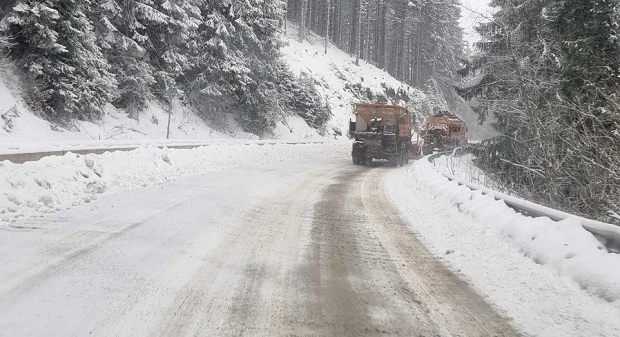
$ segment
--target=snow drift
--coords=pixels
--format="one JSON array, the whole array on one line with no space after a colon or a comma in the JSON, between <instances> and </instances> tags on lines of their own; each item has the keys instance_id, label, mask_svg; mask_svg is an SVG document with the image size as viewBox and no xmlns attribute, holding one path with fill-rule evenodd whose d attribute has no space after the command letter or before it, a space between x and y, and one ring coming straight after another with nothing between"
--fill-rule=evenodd
<instances>
[{"instance_id":1,"label":"snow drift","mask_svg":"<svg viewBox=\"0 0 620 337\"><path fill-rule=\"evenodd\" d=\"M253 167L304 159L345 156L349 147L349 142L336 142L324 144L281 144L269 145L216 143L212 145L188 150L151 147L141 147L134 151L124 152L110 152L99 155L79 155L71 153L61 157L46 157L38 161L21 164L15 164L5 161L0 163L0 227L15 222L20 218L42 218L47 213L53 213L91 200L100 195L112 193L121 189L130 189L159 184L182 176L197 175L209 171L219 171L237 167L249 166Z\"/></svg>"},{"instance_id":2,"label":"snow drift","mask_svg":"<svg viewBox=\"0 0 620 337\"><path fill-rule=\"evenodd\" d=\"M581 287L593 294L611 302L620 300L620 255L607 252L604 246L590 233L585 230L577 220L569 219L557 222L545 217L535 218L526 217L516 212L502 201L468 188L446 178L435 170L427 160L419 160L410 174L425 177L429 185L439 197L443 198L458 206L460 210L472 216L489 230L509 238L528 256L536 262L553 268L562 275L570 277L579 283Z\"/></svg>"}]
</instances>

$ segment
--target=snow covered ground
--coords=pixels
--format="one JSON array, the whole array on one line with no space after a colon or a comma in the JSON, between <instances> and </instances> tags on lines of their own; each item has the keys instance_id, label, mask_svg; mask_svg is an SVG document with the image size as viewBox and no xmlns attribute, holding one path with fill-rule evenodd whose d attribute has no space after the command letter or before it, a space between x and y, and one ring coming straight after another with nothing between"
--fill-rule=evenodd
<instances>
[{"instance_id":1,"label":"snow covered ground","mask_svg":"<svg viewBox=\"0 0 620 337\"><path fill-rule=\"evenodd\" d=\"M307 148L294 148L307 156L289 163L274 163L205 173L130 191L120 191L40 219L19 219L14 227L0 229L0 333L9 336L345 336L389 335L400 336L518 336L508 320L497 313L468 286L436 260L406 227L382 190L384 177L398 169L383 167L370 168L352 165L348 156L329 158L311 156ZM279 148L281 156L289 152Z\"/></svg>"},{"instance_id":2,"label":"snow covered ground","mask_svg":"<svg viewBox=\"0 0 620 337\"><path fill-rule=\"evenodd\" d=\"M557 222L542 218L534 219L517 214L501 202L472 191L449 181L436 171L425 158L413 164L409 169L397 172L387 181L387 188L394 203L399 204L401 211L431 251L446 262L453 270L459 273L526 332L534 336L620 336L620 255L607 253L597 240L577 223L569 221ZM424 211L410 205L425 204Z\"/></svg>"},{"instance_id":3,"label":"snow covered ground","mask_svg":"<svg viewBox=\"0 0 620 337\"><path fill-rule=\"evenodd\" d=\"M37 116L29 110L19 97L19 89L7 87L6 79L0 78L0 115L5 115L0 121L0 150L4 143L45 142L52 141L56 142L71 141L102 141L107 142L114 141L166 139L168 114L160 104L152 102L147 110L141 115L139 120L128 118L124 112L108 105L107 114L98 122L74 121L67 127L62 127L51 123ZM171 116L170 139L178 141L192 139L259 139L256 135L245 132L238 127L234 127L228 132L219 132L211 128L190 109L176 101L173 106L173 112ZM278 139L293 140L299 140L311 138L322 138L316 130L308 126L306 122L299 116L290 116L285 123L279 123L274 131L274 137Z\"/></svg>"},{"instance_id":4,"label":"snow covered ground","mask_svg":"<svg viewBox=\"0 0 620 337\"><path fill-rule=\"evenodd\" d=\"M70 208L85 202L89 202L100 195L111 194L120 190L133 189L163 183L180 177L240 167L282 164L300 159L340 157L348 156L349 142L335 142L323 144L275 144L271 145L222 143L218 142L211 145L188 150L151 147L143 147L127 152L110 152L99 155L80 155L69 153L64 156L46 157L38 161L19 164L0 161L0 229L22 218L40 218L47 214Z\"/></svg>"},{"instance_id":5,"label":"snow covered ground","mask_svg":"<svg viewBox=\"0 0 620 337\"><path fill-rule=\"evenodd\" d=\"M12 280L5 289L19 289L20 296L6 303L5 313L16 319L3 321L14 329L26 329L42 336L45 326L31 323L30 317L38 314L55 331L77 335L95 325L95 334L125 333L147 329L159 319L163 309L155 305L170 302L176 291L196 272L230 234L252 239L252 234L236 233L227 218L254 218L265 213L242 215L252 205L261 203L284 209L285 216L294 215L310 223L316 207L292 188L274 205L269 194L290 184L300 184L308 193L329 195L328 190L312 186L338 186L344 178L352 191L381 190L371 184L386 176L386 191L408 224L431 252L469 283L516 326L532 336L620 336L620 257L604 251L595 239L574 222L557 223L542 219L529 219L514 213L503 204L472 192L446 180L424 158L402 169L354 167L348 159L349 142L301 145L276 144L272 145L221 143L190 150L174 150L143 147L133 151L80 156L71 154L19 165L0 162L0 263L20 267L35 265L35 269L16 269L0 276ZM255 245L253 253L243 250L244 242L240 241L234 253L249 258L273 256L274 261L281 261L283 252L276 249L265 254L262 243ZM280 219L276 227L266 222L254 230L274 239L275 228L292 236L296 223ZM379 248L372 234L377 224L370 220L363 231L353 225L355 235L370 235L363 244L369 255ZM234 292L226 283L227 276L242 277L231 269L216 270L215 291ZM249 195L238 196L229 189L236 174L248 174L240 180L257 185L246 190ZM92 243L92 236L105 236L104 248L75 256ZM170 272L161 271L153 265L153 255L170 263ZM41 242L52 245L54 249L33 252L22 256L31 246ZM66 317L81 318L73 331L67 331ZM285 201L294 196L304 210L292 209ZM190 252L182 266L166 255L183 256ZM216 220L198 218L189 211L197 209ZM72 263L61 273L48 273L62 263ZM197 225L201 221L216 223L206 232ZM185 245L193 239L193 231L200 234L200 244ZM289 259L299 264L304 255L298 252ZM150 238L151 228L157 228L157 245ZM136 232L132 232L133 224L149 223ZM324 203L315 195L311 201L317 205L333 205ZM296 180L296 175L312 181L312 185ZM373 201L372 195L361 193L362 200ZM177 223L169 214L184 214ZM91 214L108 214L101 219L93 219ZM352 210L362 204L345 204ZM65 292L78 284L77 292ZM50 312L62 312L62 317L53 316ZM119 315L128 317L114 324ZM21 282L23 277L36 283ZM100 262L115 260L115 265ZM226 191L226 196L220 196L218 191ZM262 184L263 176L271 179ZM64 241L56 242L62 233ZM298 233L311 233L307 228ZM170 193L163 199L160 193ZM94 323L98 317L108 317Z\"/></svg>"}]
</instances>

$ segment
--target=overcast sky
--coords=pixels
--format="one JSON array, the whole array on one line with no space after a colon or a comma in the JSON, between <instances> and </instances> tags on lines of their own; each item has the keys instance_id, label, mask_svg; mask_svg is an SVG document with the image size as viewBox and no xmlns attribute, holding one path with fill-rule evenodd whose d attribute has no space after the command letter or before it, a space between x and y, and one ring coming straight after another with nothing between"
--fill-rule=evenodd
<instances>
[{"instance_id":1,"label":"overcast sky","mask_svg":"<svg viewBox=\"0 0 620 337\"><path fill-rule=\"evenodd\" d=\"M479 39L477 34L473 28L477 22L484 21L484 18L476 13L481 13L487 15L490 13L490 9L487 4L488 4L490 0L461 0L462 3L461 18L460 22L462 27L464 28L464 38L467 43L471 46L471 44Z\"/></svg>"}]
</instances>

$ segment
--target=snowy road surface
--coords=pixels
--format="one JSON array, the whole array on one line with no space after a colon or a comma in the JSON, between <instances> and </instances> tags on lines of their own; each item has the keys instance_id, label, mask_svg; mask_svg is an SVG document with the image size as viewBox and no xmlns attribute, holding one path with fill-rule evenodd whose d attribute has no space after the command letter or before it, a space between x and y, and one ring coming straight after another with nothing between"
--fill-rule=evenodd
<instances>
[{"instance_id":1,"label":"snowy road surface","mask_svg":"<svg viewBox=\"0 0 620 337\"><path fill-rule=\"evenodd\" d=\"M275 336L357 336L370 335L435 336L516 336L516 330L474 291L439 262L416 238L384 193L383 181L399 169L355 167L345 158L308 161L265 168L242 168L181 179L161 185L106 196L87 204L17 226L11 226L0 233L0 336L235 336L242 335Z\"/></svg>"}]
</instances>

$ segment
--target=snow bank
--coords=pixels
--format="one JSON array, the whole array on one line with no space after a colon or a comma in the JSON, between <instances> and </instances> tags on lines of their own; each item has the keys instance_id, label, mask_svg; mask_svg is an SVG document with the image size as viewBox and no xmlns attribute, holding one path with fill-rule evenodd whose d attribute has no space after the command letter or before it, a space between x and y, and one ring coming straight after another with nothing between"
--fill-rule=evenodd
<instances>
[{"instance_id":1,"label":"snow bank","mask_svg":"<svg viewBox=\"0 0 620 337\"><path fill-rule=\"evenodd\" d=\"M553 337L586 336L620 336L620 302L618 298L619 265L618 256L606 253L592 236L574 222L556 223L546 219L530 219L515 213L501 202L495 201L450 182L435 170L426 159L421 159L405 170L395 170L386 181L386 191L408 221L412 232L416 233L433 254L443 261L455 273L469 283L503 314L513 320L514 325L523 329L525 335Z\"/></svg>"},{"instance_id":2,"label":"snow bank","mask_svg":"<svg viewBox=\"0 0 620 337\"><path fill-rule=\"evenodd\" d=\"M458 206L460 210L472 216L487 228L496 233L510 238L528 256L536 262L552 267L561 274L572 278L591 293L608 301L620 301L620 255L607 252L604 246L590 233L584 229L576 218L557 222L545 217L537 218L526 217L516 212L500 200L495 200L492 196L484 195L479 191L473 191L466 187L449 180L436 172L428 161L422 160L415 165L414 174L425 176L429 185L438 195Z\"/></svg>"},{"instance_id":3,"label":"snow bank","mask_svg":"<svg viewBox=\"0 0 620 337\"><path fill-rule=\"evenodd\" d=\"M61 157L46 157L38 161L21 164L15 164L5 161L0 164L0 228L23 217L43 217L45 213L51 213L72 207L85 202L89 202L101 194L109 194L121 189L129 189L154 185L183 176L196 175L209 171L219 171L237 167L266 165L306 159L344 156L348 152L350 145L347 141L322 144L299 144L251 145L218 143L208 146L187 150L150 147L143 147L127 152L111 152L100 155L79 155L71 153Z\"/></svg>"},{"instance_id":4,"label":"snow bank","mask_svg":"<svg viewBox=\"0 0 620 337\"><path fill-rule=\"evenodd\" d=\"M103 141L93 140L52 141L10 142L0 142L0 155L6 155L27 153L69 151L107 149L121 149L154 146L166 146L170 147L191 146L204 146L216 144L222 145L247 144L254 144L261 145L265 144L301 142L322 142L331 141L324 138L316 138L300 140L294 138L290 139L286 139L268 140L225 139L189 139L185 140L173 139L168 140L164 139L146 140L107 140Z\"/></svg>"}]
</instances>

